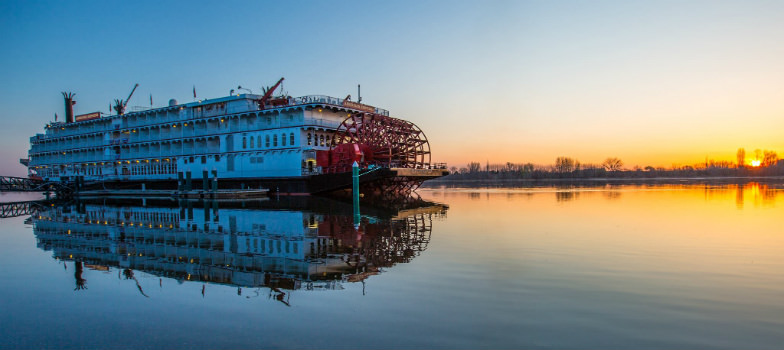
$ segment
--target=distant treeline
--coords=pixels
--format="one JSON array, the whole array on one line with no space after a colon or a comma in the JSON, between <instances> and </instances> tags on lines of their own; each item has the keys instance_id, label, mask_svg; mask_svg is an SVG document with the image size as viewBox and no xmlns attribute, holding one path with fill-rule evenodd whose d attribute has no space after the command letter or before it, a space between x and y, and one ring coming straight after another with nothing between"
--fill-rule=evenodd
<instances>
[{"instance_id":1,"label":"distant treeline","mask_svg":"<svg viewBox=\"0 0 784 350\"><path fill-rule=\"evenodd\" d=\"M784 160L769 159L763 164L753 167L734 164L730 162L720 161L707 161L703 164L691 166L674 166L670 169L648 166L644 168L622 169L623 163L619 158L608 158L601 165L595 164L582 164L568 157L558 157L554 165L538 166L531 163L519 164L509 162L505 164L491 164L487 163L483 166L478 162L470 162L467 167L459 169L455 167L450 168L450 174L442 180L496 180L519 179L579 179L602 178L623 178L636 179L655 178L712 177L744 177L767 176L784 176Z\"/></svg>"}]
</instances>

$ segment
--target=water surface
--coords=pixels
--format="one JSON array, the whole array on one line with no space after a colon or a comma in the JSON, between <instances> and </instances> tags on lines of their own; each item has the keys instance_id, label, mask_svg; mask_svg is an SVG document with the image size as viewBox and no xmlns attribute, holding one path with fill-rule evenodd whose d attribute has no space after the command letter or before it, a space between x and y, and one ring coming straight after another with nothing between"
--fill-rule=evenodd
<instances>
[{"instance_id":1,"label":"water surface","mask_svg":"<svg viewBox=\"0 0 784 350\"><path fill-rule=\"evenodd\" d=\"M4 347L83 347L356 348L752 348L779 348L784 339L784 235L781 226L782 186L751 183L739 185L644 185L561 188L428 188L418 191L427 202L400 208L363 206L361 219L356 223L349 204L320 199L272 200L256 203L85 203L51 207L32 215L0 220L0 298L3 308L0 344Z\"/></svg>"}]
</instances>

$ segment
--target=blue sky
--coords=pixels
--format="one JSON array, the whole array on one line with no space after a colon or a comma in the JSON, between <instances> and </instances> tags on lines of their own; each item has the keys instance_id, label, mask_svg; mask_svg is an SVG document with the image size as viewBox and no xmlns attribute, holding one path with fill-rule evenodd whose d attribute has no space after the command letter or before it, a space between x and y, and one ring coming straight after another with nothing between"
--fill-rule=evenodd
<instances>
[{"instance_id":1,"label":"blue sky","mask_svg":"<svg viewBox=\"0 0 784 350\"><path fill-rule=\"evenodd\" d=\"M783 154L784 102L784 2L753 1L526 1L490 2L428 1L374 2L328 1L262 2L91 1L57 2L0 1L0 39L3 49L0 58L0 119L5 127L0 132L0 165L4 174L24 174L17 161L26 155L28 139L64 109L60 91L76 92L76 113L107 111L112 99L125 98L135 82L141 84L129 105L149 105L150 93L159 107L172 98L190 102L194 84L200 98L221 97L240 84L255 91L285 76L284 89L293 95L323 94L341 97L356 93L356 85L361 82L364 102L390 110L392 115L413 121L428 134L436 160L458 165L471 161L551 163L558 156L572 156L588 164L615 155L629 164L652 165L690 164L706 158L731 159L737 147L773 149Z\"/></svg>"}]
</instances>

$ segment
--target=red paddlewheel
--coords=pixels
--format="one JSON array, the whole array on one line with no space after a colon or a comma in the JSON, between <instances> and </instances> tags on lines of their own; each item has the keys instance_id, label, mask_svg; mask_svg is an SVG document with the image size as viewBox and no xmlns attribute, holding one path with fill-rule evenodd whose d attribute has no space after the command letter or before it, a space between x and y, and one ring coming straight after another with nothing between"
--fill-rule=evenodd
<instances>
[{"instance_id":1,"label":"red paddlewheel","mask_svg":"<svg viewBox=\"0 0 784 350\"><path fill-rule=\"evenodd\" d=\"M389 168L427 168L430 164L430 150L429 143L423 131L413 123L403 120L372 113L364 113L360 112L352 114L341 123L333 138L330 151L334 154L330 167L329 172L339 172L350 171L353 161L357 161L362 169L372 165Z\"/></svg>"}]
</instances>

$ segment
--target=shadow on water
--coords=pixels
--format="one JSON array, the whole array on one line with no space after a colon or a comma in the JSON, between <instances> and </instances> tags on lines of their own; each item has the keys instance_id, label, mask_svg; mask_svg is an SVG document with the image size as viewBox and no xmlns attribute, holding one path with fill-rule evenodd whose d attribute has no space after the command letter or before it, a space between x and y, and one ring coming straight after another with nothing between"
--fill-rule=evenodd
<instances>
[{"instance_id":1,"label":"shadow on water","mask_svg":"<svg viewBox=\"0 0 784 350\"><path fill-rule=\"evenodd\" d=\"M356 223L351 203L316 197L285 197L281 199L242 201L182 201L137 199L95 199L45 206L30 206L36 210L31 219L38 248L53 252L53 258L62 261L67 270L70 264L74 269L75 292L88 289L88 281L82 276L85 268L107 272L117 268L119 279L133 282L141 295L148 297L135 275L135 270L180 282L195 281L237 287L237 295L242 295L242 288L269 288L270 298L288 304L287 292L294 290L328 290L343 289L342 283L361 282L399 263L408 263L427 248L432 230L432 221L445 215L448 208L444 205L418 200L387 206L363 206L361 218ZM201 294L205 293L206 285L202 285Z\"/></svg>"}]
</instances>

